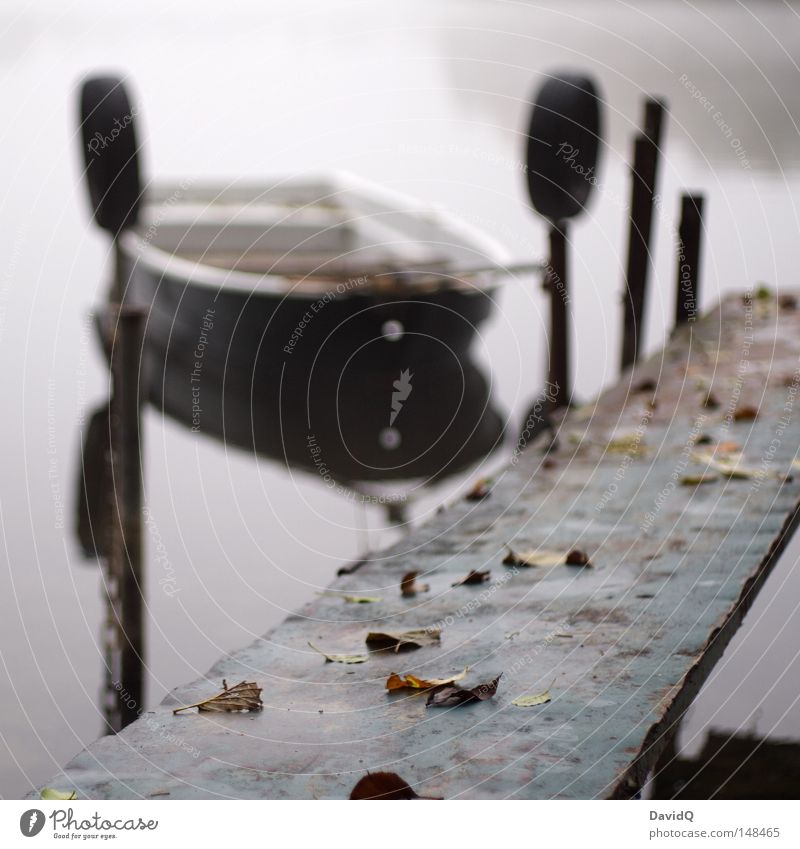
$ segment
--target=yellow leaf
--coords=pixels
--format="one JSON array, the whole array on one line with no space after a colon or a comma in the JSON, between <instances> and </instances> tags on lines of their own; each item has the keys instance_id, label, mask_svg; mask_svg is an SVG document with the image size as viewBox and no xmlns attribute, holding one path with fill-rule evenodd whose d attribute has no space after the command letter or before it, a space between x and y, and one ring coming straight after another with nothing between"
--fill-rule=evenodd
<instances>
[{"instance_id":1,"label":"yellow leaf","mask_svg":"<svg viewBox=\"0 0 800 849\"><path fill-rule=\"evenodd\" d=\"M533 549L523 550L516 552L509 547L508 552L502 563L508 565L528 567L553 567L565 563L568 552L544 549Z\"/></svg>"},{"instance_id":2,"label":"yellow leaf","mask_svg":"<svg viewBox=\"0 0 800 849\"><path fill-rule=\"evenodd\" d=\"M551 701L551 695L550 690L553 685L552 683L547 690L541 693L527 696L523 695L518 697L512 701L512 705L519 707L532 707L544 704Z\"/></svg>"},{"instance_id":3,"label":"yellow leaf","mask_svg":"<svg viewBox=\"0 0 800 849\"><path fill-rule=\"evenodd\" d=\"M633 432L616 435L609 440L606 446L607 450L612 453L628 453L634 456L645 453L646 449L641 433L635 431Z\"/></svg>"},{"instance_id":4,"label":"yellow leaf","mask_svg":"<svg viewBox=\"0 0 800 849\"><path fill-rule=\"evenodd\" d=\"M327 662L351 664L364 663L369 659L369 655L357 654L331 654L321 650L309 641L308 646L325 657Z\"/></svg>"},{"instance_id":5,"label":"yellow leaf","mask_svg":"<svg viewBox=\"0 0 800 849\"><path fill-rule=\"evenodd\" d=\"M58 801L68 801L77 799L76 791L60 791L52 788L44 787L40 793L40 798L43 800Z\"/></svg>"},{"instance_id":6,"label":"yellow leaf","mask_svg":"<svg viewBox=\"0 0 800 849\"><path fill-rule=\"evenodd\" d=\"M320 595L339 598L346 602L357 604L375 603L383 601L381 597L375 597L354 595L336 592L337 591L326 591L317 593Z\"/></svg>"},{"instance_id":7,"label":"yellow leaf","mask_svg":"<svg viewBox=\"0 0 800 849\"><path fill-rule=\"evenodd\" d=\"M713 472L706 472L704 473L683 475L680 480L680 484L684 486L694 486L712 482L719 480L719 475Z\"/></svg>"},{"instance_id":8,"label":"yellow leaf","mask_svg":"<svg viewBox=\"0 0 800 849\"><path fill-rule=\"evenodd\" d=\"M392 672L386 682L386 690L393 691L401 689L424 690L430 689L451 684L464 678L468 672L468 666L462 672L449 678L435 679L422 679L410 674L403 676Z\"/></svg>"}]
</instances>

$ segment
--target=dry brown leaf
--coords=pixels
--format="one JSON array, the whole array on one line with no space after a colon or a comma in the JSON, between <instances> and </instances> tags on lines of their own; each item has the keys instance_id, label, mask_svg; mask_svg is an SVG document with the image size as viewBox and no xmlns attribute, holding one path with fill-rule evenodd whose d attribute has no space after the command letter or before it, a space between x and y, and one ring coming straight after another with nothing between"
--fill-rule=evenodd
<instances>
[{"instance_id":1,"label":"dry brown leaf","mask_svg":"<svg viewBox=\"0 0 800 849\"><path fill-rule=\"evenodd\" d=\"M489 478L479 478L474 484L464 497L465 500L474 502L483 500L485 498L491 493L491 488L492 480Z\"/></svg>"},{"instance_id":2,"label":"dry brown leaf","mask_svg":"<svg viewBox=\"0 0 800 849\"><path fill-rule=\"evenodd\" d=\"M345 654L329 653L320 649L310 642L308 642L309 647L326 658L327 662L343 663L348 664L356 664L366 662L370 657L365 654Z\"/></svg>"},{"instance_id":3,"label":"dry brown leaf","mask_svg":"<svg viewBox=\"0 0 800 849\"><path fill-rule=\"evenodd\" d=\"M482 584L490 579L490 570L480 571L473 569L464 577L451 585L453 587L468 585Z\"/></svg>"},{"instance_id":4,"label":"dry brown leaf","mask_svg":"<svg viewBox=\"0 0 800 849\"><path fill-rule=\"evenodd\" d=\"M733 415L733 420L737 422L742 421L750 421L755 420L758 416L759 411L757 407L753 405L742 405L736 409Z\"/></svg>"},{"instance_id":5,"label":"dry brown leaf","mask_svg":"<svg viewBox=\"0 0 800 849\"><path fill-rule=\"evenodd\" d=\"M415 581L420 572L416 571L410 571L404 575L401 581L401 594L406 597L411 597L422 592L426 592L430 589L428 584L420 584Z\"/></svg>"},{"instance_id":6,"label":"dry brown leaf","mask_svg":"<svg viewBox=\"0 0 800 849\"><path fill-rule=\"evenodd\" d=\"M439 628L430 628L426 629L415 629L404 632L393 633L383 632L372 632L368 633L365 641L372 650L380 650L391 649L397 652L408 649L415 649L440 643L441 632Z\"/></svg>"},{"instance_id":7,"label":"dry brown leaf","mask_svg":"<svg viewBox=\"0 0 800 849\"><path fill-rule=\"evenodd\" d=\"M440 800L439 797L427 797L418 795L398 774L388 772L369 773L357 782L350 795L350 800Z\"/></svg>"},{"instance_id":8,"label":"dry brown leaf","mask_svg":"<svg viewBox=\"0 0 800 849\"><path fill-rule=\"evenodd\" d=\"M572 566L578 566L590 568L593 567L588 556L583 550L575 548L568 552L565 559L565 565Z\"/></svg>"},{"instance_id":9,"label":"dry brown leaf","mask_svg":"<svg viewBox=\"0 0 800 849\"><path fill-rule=\"evenodd\" d=\"M261 699L262 688L258 687L256 683L243 681L229 689L226 680L223 679L223 692L200 702L174 709L173 714L196 707L199 711L216 712L251 711L257 711L263 709L263 703Z\"/></svg>"},{"instance_id":10,"label":"dry brown leaf","mask_svg":"<svg viewBox=\"0 0 800 849\"><path fill-rule=\"evenodd\" d=\"M466 689L456 686L446 686L430 693L426 703L426 707L454 707L477 701L484 701L490 699L495 695L502 673L493 680L470 689Z\"/></svg>"},{"instance_id":11,"label":"dry brown leaf","mask_svg":"<svg viewBox=\"0 0 800 849\"><path fill-rule=\"evenodd\" d=\"M420 690L428 690L451 684L463 679L466 675L468 671L468 666L462 672L448 678L438 679L422 679L412 674L400 675L396 673L391 673L386 682L386 688L389 692L403 689Z\"/></svg>"}]
</instances>

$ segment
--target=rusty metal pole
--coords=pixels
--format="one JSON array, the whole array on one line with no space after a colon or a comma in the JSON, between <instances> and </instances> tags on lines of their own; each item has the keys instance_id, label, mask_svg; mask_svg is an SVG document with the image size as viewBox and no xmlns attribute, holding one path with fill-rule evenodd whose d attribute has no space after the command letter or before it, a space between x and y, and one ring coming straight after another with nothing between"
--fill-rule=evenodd
<instances>
[{"instance_id":1,"label":"rusty metal pole","mask_svg":"<svg viewBox=\"0 0 800 849\"><path fill-rule=\"evenodd\" d=\"M621 364L622 371L637 362L642 346L648 276L650 265L650 244L664 115L666 110L665 101L655 98L648 98L645 105L644 128L635 138L632 171L632 184L628 252L625 281L623 334Z\"/></svg>"},{"instance_id":2,"label":"rusty metal pole","mask_svg":"<svg viewBox=\"0 0 800 849\"><path fill-rule=\"evenodd\" d=\"M699 274L701 255L704 197L699 194L683 194L681 198L681 209L678 236L678 260L676 292L675 326L695 321L699 313Z\"/></svg>"},{"instance_id":3,"label":"rusty metal pole","mask_svg":"<svg viewBox=\"0 0 800 849\"><path fill-rule=\"evenodd\" d=\"M115 684L117 695L117 721L121 728L133 721L144 708L144 584L142 518L141 367L146 312L140 308L122 305L113 309L115 321L112 361L113 396L111 403L111 470L113 506L112 533L109 570L115 591L114 615L117 628L118 680Z\"/></svg>"}]
</instances>

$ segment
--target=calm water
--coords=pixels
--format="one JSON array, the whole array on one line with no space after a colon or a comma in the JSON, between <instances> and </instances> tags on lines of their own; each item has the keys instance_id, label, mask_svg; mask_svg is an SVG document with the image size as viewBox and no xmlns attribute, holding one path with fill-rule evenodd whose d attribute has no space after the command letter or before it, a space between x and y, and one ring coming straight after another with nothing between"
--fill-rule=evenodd
<instances>
[{"instance_id":1,"label":"calm water","mask_svg":"<svg viewBox=\"0 0 800 849\"><path fill-rule=\"evenodd\" d=\"M3 542L0 575L0 794L14 797L45 778L99 733L103 606L99 571L81 557L72 537L73 483L80 427L107 387L88 316L106 288L109 244L87 221L75 131L75 84L86 71L105 67L130 72L141 102L150 174L228 179L341 168L451 208L495 236L521 261L542 256L546 231L526 210L520 159L527 96L540 71L557 66L583 67L598 76L608 105L604 160L591 213L574 229L577 392L587 398L615 376L619 347L621 266L628 148L643 93L664 94L671 104L647 343L657 348L672 312L674 266L671 230L680 189L702 190L709 199L702 302L710 306L721 292L759 281L782 286L796 285L800 147L799 8L792 4L561 2L555 11L534 2L356 2L144 0L125 12L99 0L5 0L0 9L0 198L0 389L5 406L0 502ZM380 512L355 507L310 476L296 475L192 435L149 410L145 420L150 555L163 555L148 577L149 700L157 703L171 687L202 674L220 654L248 643L327 583L341 563L392 538ZM705 725L800 738L796 651L798 579L794 544L697 704L682 736L690 749L699 747ZM496 401L516 423L541 384L546 313L544 296L533 280L506 287L478 352L492 367ZM419 519L456 488L457 481L415 507Z\"/></svg>"}]
</instances>

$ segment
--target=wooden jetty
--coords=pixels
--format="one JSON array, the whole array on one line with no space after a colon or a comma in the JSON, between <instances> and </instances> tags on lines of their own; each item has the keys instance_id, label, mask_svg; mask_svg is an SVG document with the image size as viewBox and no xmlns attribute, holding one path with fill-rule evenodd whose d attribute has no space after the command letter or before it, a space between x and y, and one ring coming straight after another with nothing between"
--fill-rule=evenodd
<instances>
[{"instance_id":1,"label":"wooden jetty","mask_svg":"<svg viewBox=\"0 0 800 849\"><path fill-rule=\"evenodd\" d=\"M85 798L345 798L366 771L396 771L421 795L450 798L615 798L632 796L641 788L798 523L800 472L791 477L800 441L800 413L795 408L800 377L800 313L793 298L762 293L729 298L704 318L681 325L663 351L629 372L591 408L569 412L549 453L543 437L517 454L483 500L457 502L393 547L337 578L329 589L249 647L219 660L206 677L175 690L162 704L114 736L102 737L46 783ZM427 708L425 695L386 692L385 681L392 671L439 679L468 668L464 687L502 676L495 697L459 707ZM251 713L173 713L173 708L215 695L223 681L255 681L263 690L263 710ZM371 631L392 632L440 626L441 642L402 652L368 651L364 636ZM504 566L508 544L514 549L585 550L593 566ZM412 597L400 595L401 577L411 569L431 588ZM309 643L331 653L369 653L363 664L327 662ZM512 704L517 697L550 690L550 702L526 709ZM491 570L488 582L452 586L471 570ZM372 603L350 603L339 594L380 597Z\"/></svg>"}]
</instances>

